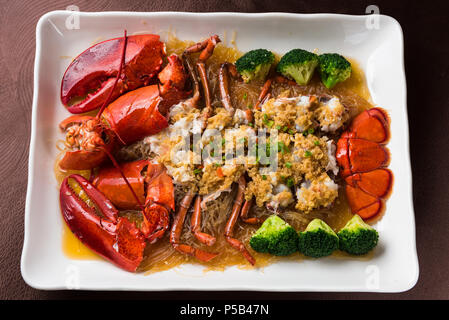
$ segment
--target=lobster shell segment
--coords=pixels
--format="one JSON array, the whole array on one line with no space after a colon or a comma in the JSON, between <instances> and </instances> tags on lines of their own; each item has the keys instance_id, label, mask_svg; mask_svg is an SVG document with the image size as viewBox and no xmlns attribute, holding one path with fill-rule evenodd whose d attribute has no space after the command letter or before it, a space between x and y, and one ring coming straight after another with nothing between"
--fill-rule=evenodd
<instances>
[{"instance_id":1,"label":"lobster shell segment","mask_svg":"<svg viewBox=\"0 0 449 320\"><path fill-rule=\"evenodd\" d=\"M389 155L386 149L381 145L375 142L363 139L347 138L341 138L337 144L337 152L336 157L338 162L343 169L342 174L344 177L352 173L367 172L387 165L389 161Z\"/></svg>"},{"instance_id":2,"label":"lobster shell segment","mask_svg":"<svg viewBox=\"0 0 449 320\"><path fill-rule=\"evenodd\" d=\"M61 83L61 101L71 113L84 113L99 108L106 100L112 88L120 66L125 38L121 37L101 42L89 48L76 57L66 70ZM126 49L122 76L120 77L111 97L113 101L122 94L148 84L161 69L165 55L165 46L158 35L147 34L130 36L126 37ZM68 106L74 98L83 98L81 102Z\"/></svg>"},{"instance_id":3,"label":"lobster shell segment","mask_svg":"<svg viewBox=\"0 0 449 320\"><path fill-rule=\"evenodd\" d=\"M172 55L168 57L168 63L160 73L159 72L158 78L162 86L158 89L160 89L160 94L162 101L159 106L159 110L162 114L166 115L169 111L172 106L178 103L182 100L188 97L191 93L190 91L186 91L185 88L186 82L188 78L188 74L187 74L182 61L176 54L172 54Z\"/></svg>"},{"instance_id":4,"label":"lobster shell segment","mask_svg":"<svg viewBox=\"0 0 449 320\"><path fill-rule=\"evenodd\" d=\"M150 203L145 209L143 213L144 215L144 219L142 225L142 231L146 238L151 243L160 238L164 235L166 230L168 229L170 220L169 215L167 208L159 204L155 203Z\"/></svg>"},{"instance_id":5,"label":"lobster shell segment","mask_svg":"<svg viewBox=\"0 0 449 320\"><path fill-rule=\"evenodd\" d=\"M100 149L95 151L78 150L74 151L66 151L59 163L59 167L64 170L88 170L97 167L103 163L107 159L107 155L105 151Z\"/></svg>"},{"instance_id":6,"label":"lobster shell segment","mask_svg":"<svg viewBox=\"0 0 449 320\"><path fill-rule=\"evenodd\" d=\"M119 170L113 166L108 166L100 169L93 180L92 184L101 192L118 208L124 210L136 210L140 209L139 206L125 181L121 175ZM144 176L143 172L148 164L148 160L140 160L138 161L130 162L121 164L120 167L141 203L145 203L145 195Z\"/></svg>"},{"instance_id":7,"label":"lobster shell segment","mask_svg":"<svg viewBox=\"0 0 449 320\"><path fill-rule=\"evenodd\" d=\"M116 100L105 109L102 115L114 133L119 136L121 141L128 145L147 136L155 134L159 132L168 126L168 121L165 115L161 114L159 107L162 99L159 95L158 85L151 85L127 93Z\"/></svg>"},{"instance_id":8,"label":"lobster shell segment","mask_svg":"<svg viewBox=\"0 0 449 320\"><path fill-rule=\"evenodd\" d=\"M386 143L389 138L389 122L388 117L383 109L377 108L373 108L363 112L355 118L352 122L349 131L345 133L342 137L346 136L352 138L356 138L368 140L373 142L382 144Z\"/></svg>"},{"instance_id":9,"label":"lobster shell segment","mask_svg":"<svg viewBox=\"0 0 449 320\"><path fill-rule=\"evenodd\" d=\"M350 176L346 177L345 181L350 186L359 188L361 190L366 193L379 198L384 198L388 196L391 190L393 175L389 169L382 168L368 172L360 173L356 173Z\"/></svg>"},{"instance_id":10,"label":"lobster shell segment","mask_svg":"<svg viewBox=\"0 0 449 320\"><path fill-rule=\"evenodd\" d=\"M164 165L149 163L145 180L147 185L146 205L152 203L156 203L160 204L173 211L175 210L174 193L174 187L172 179L167 173Z\"/></svg>"},{"instance_id":11,"label":"lobster shell segment","mask_svg":"<svg viewBox=\"0 0 449 320\"><path fill-rule=\"evenodd\" d=\"M157 203L171 210L175 210L174 197L174 188L172 178L167 174L164 166L160 164L156 164L152 163L148 160L139 160L120 164L120 168L138 197L140 202L146 206L152 203ZM119 170L113 166L109 166L100 169L93 180L92 184L108 198L117 208L125 210L138 210L140 207L123 178Z\"/></svg>"},{"instance_id":12,"label":"lobster shell segment","mask_svg":"<svg viewBox=\"0 0 449 320\"><path fill-rule=\"evenodd\" d=\"M364 219L368 219L375 216L380 213L383 208L383 200L388 196L391 191L392 186L393 176L390 170L383 168L363 173L356 173L345 178L346 184L346 194L353 213L358 214Z\"/></svg>"},{"instance_id":13,"label":"lobster shell segment","mask_svg":"<svg viewBox=\"0 0 449 320\"><path fill-rule=\"evenodd\" d=\"M361 218L365 219L369 219L377 215L382 211L383 207L383 203L382 199L374 196L370 195L359 188L346 185L345 189L347 197L351 210L353 214L358 214Z\"/></svg>"},{"instance_id":14,"label":"lobster shell segment","mask_svg":"<svg viewBox=\"0 0 449 320\"><path fill-rule=\"evenodd\" d=\"M64 154L59 163L59 167L64 170L88 170L100 166L108 158L107 153L112 151L114 149L116 136L109 130L101 126L99 126L95 129L103 134L103 143L102 147L95 150L86 150L82 149L76 150L67 150ZM66 131L72 124L81 124L91 120L95 120L96 117L79 115L74 115L67 118L60 123L59 126L62 131Z\"/></svg>"},{"instance_id":15,"label":"lobster shell segment","mask_svg":"<svg viewBox=\"0 0 449 320\"><path fill-rule=\"evenodd\" d=\"M60 191L60 204L63 217L72 232L88 247L101 256L125 270L132 272L136 270L143 258L143 252L146 245L144 238L139 229L132 223L125 218L118 216L118 212L110 201L87 180L83 177L79 175L70 175L63 181Z\"/></svg>"}]
</instances>

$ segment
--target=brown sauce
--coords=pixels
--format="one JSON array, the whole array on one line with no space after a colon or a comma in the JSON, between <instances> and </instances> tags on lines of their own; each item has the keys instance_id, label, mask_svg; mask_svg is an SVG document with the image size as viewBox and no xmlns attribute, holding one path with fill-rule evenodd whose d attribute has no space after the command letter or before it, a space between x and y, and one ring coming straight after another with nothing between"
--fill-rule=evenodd
<instances>
[{"instance_id":1,"label":"brown sauce","mask_svg":"<svg viewBox=\"0 0 449 320\"><path fill-rule=\"evenodd\" d=\"M218 198L220 218L213 229L209 228L207 222L203 221L203 231L208 232L217 237L216 245L209 247L202 245L190 233L190 214L186 218L182 238L183 242L208 251L221 253L218 257L207 263L202 263L189 256L182 255L173 249L168 240L168 233L156 243L147 245L145 252L145 257L138 270L150 273L171 269L185 263L200 264L204 265L205 270L223 270L227 267L235 265L242 268L253 268L243 257L240 253L230 247L223 235L226 219L230 212L235 192ZM364 73L356 61L349 59L352 65L352 72L351 77L331 90L324 88L316 74L308 86L296 87L293 94L330 94L337 95L342 101L344 105L350 109L352 117L364 110L372 107L370 94L366 85ZM343 227L352 216L346 200L343 188L340 188L339 196L332 208L317 210L306 215L295 212L285 212L280 215L297 230L303 230L308 223L314 218L321 218L336 231ZM213 100L213 105L219 103L219 98L217 74L220 64L225 61L234 62L241 54L238 50L219 44L215 50L213 55L208 61L208 73ZM235 227L234 236L242 241L256 259L256 267L262 267L282 259L295 260L305 259L301 254L296 253L288 257L282 258L256 252L251 249L248 243L251 235L259 227L246 224L239 221ZM233 83L231 87L231 96L234 107L244 109L249 105L254 105L260 92L262 83L240 84ZM64 223L62 248L67 256L74 259L101 259L77 239ZM172 36L167 42L167 48L168 54L174 53L181 54L185 48L194 42L180 41ZM59 185L67 175L75 172L60 171L59 165L55 165L55 174ZM139 214L135 212L122 213L131 220L139 222ZM266 210L257 208L250 214L261 216L267 215ZM338 252L333 255L337 258L349 256ZM90 171L76 172L88 177ZM209 210L202 213L205 221ZM283 89L274 87L273 92L274 96L277 90Z\"/></svg>"}]
</instances>

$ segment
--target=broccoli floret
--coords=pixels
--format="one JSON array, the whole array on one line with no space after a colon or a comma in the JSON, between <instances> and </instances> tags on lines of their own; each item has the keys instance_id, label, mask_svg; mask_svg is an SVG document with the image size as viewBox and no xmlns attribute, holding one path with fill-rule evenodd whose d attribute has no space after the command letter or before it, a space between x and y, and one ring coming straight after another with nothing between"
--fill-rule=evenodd
<instances>
[{"instance_id":1,"label":"broccoli floret","mask_svg":"<svg viewBox=\"0 0 449 320\"><path fill-rule=\"evenodd\" d=\"M264 253L269 253L278 256L284 256L289 255L297 251L297 241L298 236L296 231L286 222L276 215L273 215L266 219L262 225L250 239L250 246L256 251Z\"/></svg>"},{"instance_id":2,"label":"broccoli floret","mask_svg":"<svg viewBox=\"0 0 449 320\"><path fill-rule=\"evenodd\" d=\"M299 235L298 248L300 252L307 256L317 258L330 255L334 251L338 248L339 242L339 238L331 228L323 221L319 219L313 219L308 225L304 232L300 232Z\"/></svg>"},{"instance_id":3,"label":"broccoli floret","mask_svg":"<svg viewBox=\"0 0 449 320\"><path fill-rule=\"evenodd\" d=\"M302 85L307 85L312 77L313 73L319 62L316 54L300 49L293 49L285 54L281 59L277 67L277 71L286 77L295 80L297 84Z\"/></svg>"},{"instance_id":4,"label":"broccoli floret","mask_svg":"<svg viewBox=\"0 0 449 320\"><path fill-rule=\"evenodd\" d=\"M378 232L370 226L363 221L360 216L354 214L354 217L338 232L338 236L340 240L340 250L347 252L354 255L362 255L367 253L371 250L377 245L378 241Z\"/></svg>"},{"instance_id":5,"label":"broccoli floret","mask_svg":"<svg viewBox=\"0 0 449 320\"><path fill-rule=\"evenodd\" d=\"M318 57L319 61L319 70L321 75L321 79L324 85L329 89L333 87L338 83L344 81L350 77L351 73L351 66L350 62L340 55L335 53L331 53L327 54L323 54Z\"/></svg>"},{"instance_id":6,"label":"broccoli floret","mask_svg":"<svg viewBox=\"0 0 449 320\"><path fill-rule=\"evenodd\" d=\"M274 53L264 49L256 49L248 52L238 59L235 64L237 70L243 79L246 83L253 80L264 80L268 73L275 59Z\"/></svg>"}]
</instances>

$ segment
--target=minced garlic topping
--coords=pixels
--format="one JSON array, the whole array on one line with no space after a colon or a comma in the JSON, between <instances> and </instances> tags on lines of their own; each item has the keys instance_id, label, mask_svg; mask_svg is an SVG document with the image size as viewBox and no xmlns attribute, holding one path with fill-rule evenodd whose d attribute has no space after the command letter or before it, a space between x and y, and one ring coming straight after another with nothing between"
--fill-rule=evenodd
<instances>
[{"instance_id":1,"label":"minced garlic topping","mask_svg":"<svg viewBox=\"0 0 449 320\"><path fill-rule=\"evenodd\" d=\"M207 121L207 128L203 131L202 113L184 101L172 107L170 114L170 126L158 134L145 139L151 145L151 151L157 155L156 160L166 166L168 174L173 177L174 183L192 188L206 199L215 198L222 192L231 190L231 186L246 172L248 179L245 196L248 200L254 197L257 206L264 206L273 211L293 205L299 210L307 213L314 209L331 205L338 195L338 186L330 177L339 173L335 155L336 148L334 142L324 135L328 132L332 133L339 129L349 117L347 111L336 96L319 100L316 96L302 96L290 97L287 90L278 97L266 101L259 110L253 110L254 122L250 123L247 116L248 111L236 110L232 117L225 108L216 108ZM263 144L257 135L262 129L270 133L267 137L265 149L260 149ZM277 166L271 167L273 158L269 157L272 152L276 152ZM261 150L265 152L270 162L262 162ZM236 157L237 148L245 151ZM193 140L193 135L199 135L200 140ZM199 162L192 161L199 156Z\"/></svg>"}]
</instances>

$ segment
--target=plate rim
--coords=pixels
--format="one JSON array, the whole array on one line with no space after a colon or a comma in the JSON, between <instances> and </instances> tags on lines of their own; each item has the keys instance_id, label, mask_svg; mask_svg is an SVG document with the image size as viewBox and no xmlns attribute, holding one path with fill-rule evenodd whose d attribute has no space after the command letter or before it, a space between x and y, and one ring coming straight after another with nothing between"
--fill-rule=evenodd
<instances>
[{"instance_id":1,"label":"plate rim","mask_svg":"<svg viewBox=\"0 0 449 320\"><path fill-rule=\"evenodd\" d=\"M419 263L416 242L416 231L415 212L413 202L413 189L410 150L410 138L408 118L407 91L404 62L404 48L403 31L399 22L391 16L381 14L378 16L388 20L399 28L400 44L400 75L402 79L403 98L405 110L405 141L407 154L408 168L407 172L410 179L408 198L411 210L412 242L413 261L416 267L416 272L413 278L404 286L395 290L369 289L348 290L339 287L327 288L323 290L319 288L301 288L294 291L271 287L263 289L246 285L211 288L200 287L154 288L135 288L111 286L107 288L86 286L75 289L86 290L103 290L110 291L114 290L125 291L176 291L180 290L197 291L255 291L278 292L406 292L415 286L419 278ZM27 284L34 288L44 290L51 290L68 289L61 285L43 285L28 275L25 266L29 243L30 217L31 211L30 204L34 181L34 165L36 138L37 112L37 104L39 96L40 86L38 79L42 50L42 41L41 37L42 27L48 18L61 14L66 15L73 11L55 10L42 15L36 25L36 46L34 66L32 112L28 164L28 180L24 220L24 238L20 266L22 277ZM355 21L365 19L367 15L357 15L326 13L299 13L277 12L250 13L236 12L193 12L171 11L145 12L112 11L102 12L87 12L79 11L80 16L92 16L111 17L117 15L140 16L144 15L151 16L177 15L192 16L239 16L245 18L276 17L288 17L306 19L322 18L329 19L347 19Z\"/></svg>"}]
</instances>

